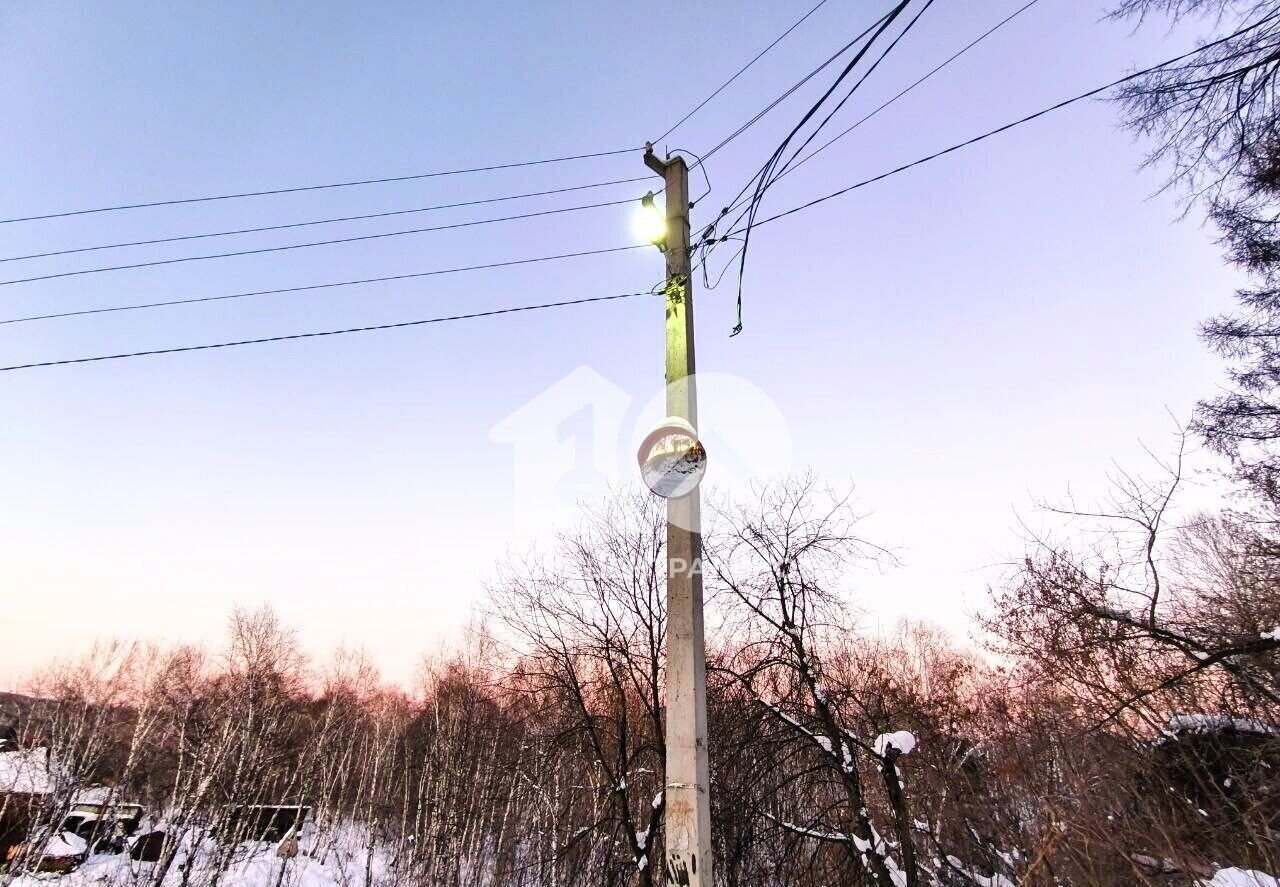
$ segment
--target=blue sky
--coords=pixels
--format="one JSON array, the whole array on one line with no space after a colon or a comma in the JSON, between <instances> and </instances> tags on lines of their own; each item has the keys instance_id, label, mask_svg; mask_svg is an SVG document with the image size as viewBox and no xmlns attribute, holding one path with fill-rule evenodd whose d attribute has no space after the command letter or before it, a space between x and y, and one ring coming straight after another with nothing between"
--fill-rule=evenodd
<instances>
[{"instance_id":1,"label":"blue sky","mask_svg":"<svg viewBox=\"0 0 1280 887\"><path fill-rule=\"evenodd\" d=\"M981 569L1020 550L1016 516L1036 497L1097 489L1113 458L1129 464L1169 442L1172 421L1219 383L1221 369L1195 338L1198 321L1227 305L1237 277L1223 266L1211 232L1160 190L1161 170L1139 170L1146 147L1118 127L1115 107L1092 101L760 230L752 245L744 334L731 340L732 284L698 296L699 367L747 381L785 416L794 465L856 488L874 540L899 549L905 567L861 581L859 601L872 625L911 614L965 634L989 576ZM318 654L341 642L365 647L396 678L465 622L496 557L552 526L515 526L513 447L493 440L492 427L582 366L605 379L639 407L662 381L659 304L640 299L449 325L0 375L0 588L8 630L0 654L0 684L103 635L194 640L216 637L229 606L272 601ZM645 4L193 4L127 3L0 5L0 214L5 217L126 202L377 177L628 147L659 134L806 10L809 4L709 3L684 5L675 32ZM1043 0L995 36L772 190L765 210L781 209L879 172L1188 48L1194 30L1104 22L1100 4ZM352 326L645 289L661 276L661 256L649 250L356 288L0 326L1 364ZM323 248L0 286L4 316L289 286L627 245L629 210L623 207ZM639 153L494 173L0 226L2 255L436 204L645 174ZM881 4L834 0L675 133L668 145L703 152L882 12ZM561 198L184 244L0 264L0 278L396 229L639 194L634 185ZM939 0L834 123L853 121L1021 4L1008 0ZM711 160L709 214L734 194L823 86L817 81Z\"/></svg>"}]
</instances>

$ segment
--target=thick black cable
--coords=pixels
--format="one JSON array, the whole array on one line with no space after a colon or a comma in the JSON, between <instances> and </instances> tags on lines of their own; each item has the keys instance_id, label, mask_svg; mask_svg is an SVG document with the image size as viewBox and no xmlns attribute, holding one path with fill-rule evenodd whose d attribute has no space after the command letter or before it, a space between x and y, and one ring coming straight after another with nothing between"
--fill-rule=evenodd
<instances>
[{"instance_id":1,"label":"thick black cable","mask_svg":"<svg viewBox=\"0 0 1280 887\"><path fill-rule=\"evenodd\" d=\"M756 190L752 197L748 210L738 216L730 225L731 230L742 219L743 215L749 215L752 221L768 190L791 169L800 155L913 28L936 0L927 0L923 6L849 89L843 98L835 105L779 168L776 164L781 161L782 149L792 136L788 137L761 171L744 186L730 206L721 211L720 218L739 206L747 187L756 181ZM743 246L735 252L735 257L740 257L744 271L751 221L744 230ZM739 273L738 321L731 336L741 331L741 297L742 271ZM715 228L714 224L706 230L696 249L714 241L713 235ZM887 25L871 39L873 44ZM870 48L870 43L863 51Z\"/></svg>"},{"instance_id":2,"label":"thick black cable","mask_svg":"<svg viewBox=\"0 0 1280 887\"><path fill-rule=\"evenodd\" d=\"M660 136L651 142L657 144L668 137L750 68L828 2L828 0L819 0L819 2L814 6L715 90Z\"/></svg>"},{"instance_id":3,"label":"thick black cable","mask_svg":"<svg viewBox=\"0 0 1280 887\"><path fill-rule=\"evenodd\" d=\"M749 208L747 225L743 231L743 244L739 258L739 281L737 301L737 321L729 336L735 336L742 331L742 284L744 277L752 227L764 193L768 186L772 171L797 133L801 130L858 64L875 43L906 8L910 0L901 0L886 15L880 24L828 88L802 117L783 140L763 167L756 180L755 194Z\"/></svg>"},{"instance_id":4,"label":"thick black cable","mask_svg":"<svg viewBox=\"0 0 1280 887\"><path fill-rule=\"evenodd\" d=\"M706 156L709 157L734 139L807 82L829 66L837 59L885 23L895 12L891 9L884 14L791 87L772 101L763 109L709 151ZM765 163L746 183L729 203L722 209L717 218L706 230L703 243L715 241L706 239L723 217L738 206L740 201L752 186L768 167L772 157ZM733 224L740 220L740 215Z\"/></svg>"},{"instance_id":5,"label":"thick black cable","mask_svg":"<svg viewBox=\"0 0 1280 887\"><path fill-rule=\"evenodd\" d=\"M870 120L940 72L1025 12L1037 4L1041 0L1030 0L1022 6L991 27L913 82L841 132L779 174L778 179L800 167L810 159Z\"/></svg>"},{"instance_id":6,"label":"thick black cable","mask_svg":"<svg viewBox=\"0 0 1280 887\"><path fill-rule=\"evenodd\" d=\"M804 150L817 136L873 73L886 58L908 34L936 0L927 0L915 15L895 37L879 56L850 88L844 97L831 109L823 120L813 129L802 143L796 148L791 157L772 175L770 183L765 186L765 191L778 179Z\"/></svg>"},{"instance_id":7,"label":"thick black cable","mask_svg":"<svg viewBox=\"0 0 1280 887\"><path fill-rule=\"evenodd\" d=\"M776 177L775 181L793 172L809 160L852 132L937 74L1039 2L1041 0L1031 0L1022 6L980 35L956 52L844 130L802 158ZM745 194L745 187L721 216L738 209ZM734 229L743 216L739 215L729 226L730 230ZM707 240L703 243L708 243L713 241Z\"/></svg>"},{"instance_id":8,"label":"thick black cable","mask_svg":"<svg viewBox=\"0 0 1280 887\"><path fill-rule=\"evenodd\" d=\"M1041 0L1031 0L991 27L906 87L845 129L777 175L774 182L794 171L814 157L898 101L981 43ZM746 189L744 188L722 216L739 208ZM739 215L730 226L731 231L743 217Z\"/></svg>"},{"instance_id":9,"label":"thick black cable","mask_svg":"<svg viewBox=\"0 0 1280 887\"><path fill-rule=\"evenodd\" d=\"M0 219L0 224L7 224L108 212L276 195L426 179L534 166L611 156L642 151L642 147L561 156L550 158L413 174L408 175L254 191L116 205Z\"/></svg>"},{"instance_id":10,"label":"thick black cable","mask_svg":"<svg viewBox=\"0 0 1280 887\"><path fill-rule=\"evenodd\" d=\"M749 236L750 229L785 217L959 150L1077 102L1087 99L1219 46L1263 25L1273 16L1268 16L1224 37L1198 47L1193 50L1063 101L1005 125L871 178L815 199L801 205L758 221L754 219L754 200L733 224L749 213L753 216L747 226L732 229L726 234L718 237L714 236L716 225L710 226L697 246L703 248L705 262L705 251L716 243L738 235ZM721 214L721 218L728 212L727 208Z\"/></svg>"},{"instance_id":11,"label":"thick black cable","mask_svg":"<svg viewBox=\"0 0 1280 887\"><path fill-rule=\"evenodd\" d=\"M870 25L862 32L844 45L815 68L781 94L705 153L704 158L709 158L740 136L782 102L805 85L862 40L883 22L890 13L886 13Z\"/></svg>"},{"instance_id":12,"label":"thick black cable","mask_svg":"<svg viewBox=\"0 0 1280 887\"><path fill-rule=\"evenodd\" d=\"M0 263L33 259L112 249L163 244L176 242L273 231L390 217L483 205L536 197L549 196L616 185L647 181L648 175L567 187L407 209L264 226L91 246L0 258Z\"/></svg>"},{"instance_id":13,"label":"thick black cable","mask_svg":"<svg viewBox=\"0 0 1280 887\"><path fill-rule=\"evenodd\" d=\"M354 286L515 266L565 259L607 254L635 249L652 248L647 243L599 249L441 269L351 280L192 298L133 304L12 318L0 320L0 325L12 324L80 316L192 304Z\"/></svg>"},{"instance_id":14,"label":"thick black cable","mask_svg":"<svg viewBox=\"0 0 1280 887\"><path fill-rule=\"evenodd\" d=\"M545 210L507 216L395 231L345 237L319 241L217 253L75 270L0 281L0 286L4 286L123 270L129 270L198 261L212 260L366 241L423 233L472 227L482 225L634 203L639 198L627 198L619 200Z\"/></svg>"},{"instance_id":15,"label":"thick black cable","mask_svg":"<svg viewBox=\"0 0 1280 887\"><path fill-rule=\"evenodd\" d=\"M1082 101L1190 58L1231 40L1256 27L1257 23L1183 54L1117 79L1064 100L993 129L880 174L858 182L757 222L756 227L791 215L950 154ZM743 233L735 230L732 234Z\"/></svg>"},{"instance_id":16,"label":"thick black cable","mask_svg":"<svg viewBox=\"0 0 1280 887\"><path fill-rule=\"evenodd\" d=\"M378 331L496 316L516 313L655 295L654 290L510 307L479 312L435 317L402 322L291 334L208 344L184 346L38 362L0 367L0 373L26 369L98 362L138 357L227 348L347 334Z\"/></svg>"}]
</instances>

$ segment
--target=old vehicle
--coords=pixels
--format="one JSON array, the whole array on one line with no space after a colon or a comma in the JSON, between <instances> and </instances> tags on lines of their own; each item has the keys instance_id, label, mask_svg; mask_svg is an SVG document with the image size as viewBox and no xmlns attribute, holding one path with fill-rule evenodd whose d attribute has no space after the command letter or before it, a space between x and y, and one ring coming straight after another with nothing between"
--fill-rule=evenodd
<instances>
[{"instance_id":1,"label":"old vehicle","mask_svg":"<svg viewBox=\"0 0 1280 887\"><path fill-rule=\"evenodd\" d=\"M73 799L71 808L62 823L62 830L76 835L93 844L93 853L123 852L127 839L137 831L144 811L143 805L117 800L113 789L98 786L80 792Z\"/></svg>"}]
</instances>

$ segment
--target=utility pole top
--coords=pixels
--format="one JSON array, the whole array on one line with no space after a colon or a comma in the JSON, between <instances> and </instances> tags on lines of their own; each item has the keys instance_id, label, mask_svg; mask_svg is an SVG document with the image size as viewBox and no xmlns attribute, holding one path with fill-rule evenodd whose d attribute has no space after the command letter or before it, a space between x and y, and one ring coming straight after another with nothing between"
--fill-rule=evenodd
<instances>
[{"instance_id":1,"label":"utility pole top","mask_svg":"<svg viewBox=\"0 0 1280 887\"><path fill-rule=\"evenodd\" d=\"M654 152L654 146L649 142L645 142L644 163L657 174L665 178L668 166L675 160L683 160L678 157L665 161L658 157Z\"/></svg>"}]
</instances>

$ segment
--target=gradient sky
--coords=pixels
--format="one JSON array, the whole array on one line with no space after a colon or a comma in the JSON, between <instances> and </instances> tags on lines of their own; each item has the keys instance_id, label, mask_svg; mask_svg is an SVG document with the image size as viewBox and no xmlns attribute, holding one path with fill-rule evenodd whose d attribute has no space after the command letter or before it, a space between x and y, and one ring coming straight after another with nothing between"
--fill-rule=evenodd
<instances>
[{"instance_id":1,"label":"gradient sky","mask_svg":"<svg viewBox=\"0 0 1280 887\"><path fill-rule=\"evenodd\" d=\"M519 523L514 448L493 438L493 427L575 370L586 366L638 405L659 390L662 328L658 302L637 300L373 334L0 374L0 600L0 688L103 635L184 640L216 639L231 605L272 602L317 654L343 643L365 647L393 678L408 677L418 656L458 631L502 553L550 528ZM752 242L744 334L731 340L732 283L698 297L699 367L750 382L784 416L796 466L857 489L871 538L899 550L905 566L860 583L869 625L911 614L966 634L994 564L1021 550L1016 521L1036 497L1097 490L1113 459L1135 465L1142 441L1158 449L1222 374L1195 336L1198 321L1227 305L1236 280L1196 213L1183 222L1158 170L1139 170L1145 147L1119 128L1113 105L1085 103L761 230ZM642 3L331 4L0 3L0 217L102 205L420 172L633 146L662 132L809 7L753 2L682 4L675 31ZM990 40L776 187L765 209L784 209L1187 49L1193 32L1104 22L1097 3L1043 0ZM661 256L651 250L367 287L0 326L0 364L360 325L648 288L661 275ZM271 288L629 244L628 209L617 208L351 245L0 286L3 316ZM0 226L0 255L417 206L645 174L639 154L477 175ZM669 145L703 152L878 15L884 4L834 0L678 131ZM0 280L107 264L381 231L635 194L635 185L507 206L0 265ZM940 0L837 119L851 122L1020 5L1020 0ZM797 96L715 157L703 219L731 197L808 105Z\"/></svg>"}]
</instances>

